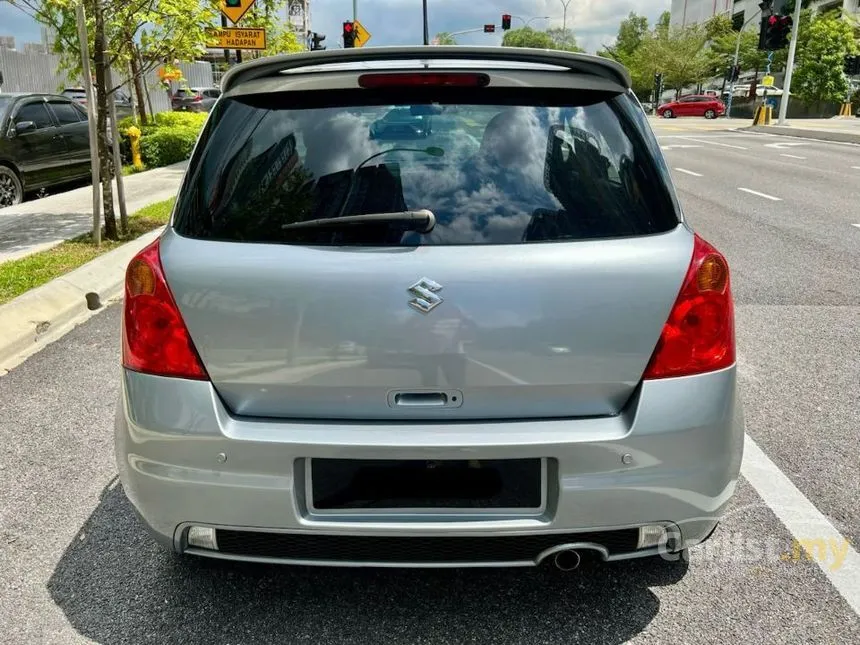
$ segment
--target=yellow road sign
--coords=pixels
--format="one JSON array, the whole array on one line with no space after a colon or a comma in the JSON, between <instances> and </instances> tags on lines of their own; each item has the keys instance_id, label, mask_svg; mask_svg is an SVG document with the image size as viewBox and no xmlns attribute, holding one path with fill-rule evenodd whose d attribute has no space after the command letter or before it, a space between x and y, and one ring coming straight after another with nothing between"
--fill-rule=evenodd
<instances>
[{"instance_id":1,"label":"yellow road sign","mask_svg":"<svg viewBox=\"0 0 860 645\"><path fill-rule=\"evenodd\" d=\"M220 12L235 24L238 23L247 12L254 4L256 0L220 0Z\"/></svg>"},{"instance_id":2,"label":"yellow road sign","mask_svg":"<svg viewBox=\"0 0 860 645\"><path fill-rule=\"evenodd\" d=\"M354 20L354 27L355 32L354 47L362 47L370 40L372 36L362 24L358 20Z\"/></svg>"},{"instance_id":3,"label":"yellow road sign","mask_svg":"<svg viewBox=\"0 0 860 645\"><path fill-rule=\"evenodd\" d=\"M774 76L767 75L762 78L762 85L768 87L773 86L774 84Z\"/></svg>"},{"instance_id":4,"label":"yellow road sign","mask_svg":"<svg viewBox=\"0 0 860 645\"><path fill-rule=\"evenodd\" d=\"M258 28L213 28L207 30L208 47L214 48L256 50L266 50L266 33L264 29Z\"/></svg>"}]
</instances>

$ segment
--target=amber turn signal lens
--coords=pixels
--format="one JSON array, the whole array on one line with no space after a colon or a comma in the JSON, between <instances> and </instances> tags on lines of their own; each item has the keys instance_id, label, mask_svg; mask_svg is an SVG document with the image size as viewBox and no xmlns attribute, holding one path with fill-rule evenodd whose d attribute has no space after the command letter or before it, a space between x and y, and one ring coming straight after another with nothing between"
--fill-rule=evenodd
<instances>
[{"instance_id":1,"label":"amber turn signal lens","mask_svg":"<svg viewBox=\"0 0 860 645\"><path fill-rule=\"evenodd\" d=\"M696 275L697 287L700 292L705 292L712 291L720 293L724 292L728 281L728 268L725 262L721 257L714 255L709 255L703 261L697 271Z\"/></svg>"},{"instance_id":2,"label":"amber turn signal lens","mask_svg":"<svg viewBox=\"0 0 860 645\"><path fill-rule=\"evenodd\" d=\"M138 259L134 259L130 264L127 271L127 287L129 296L152 295L155 293L156 283L156 278L152 269L148 264Z\"/></svg>"}]
</instances>

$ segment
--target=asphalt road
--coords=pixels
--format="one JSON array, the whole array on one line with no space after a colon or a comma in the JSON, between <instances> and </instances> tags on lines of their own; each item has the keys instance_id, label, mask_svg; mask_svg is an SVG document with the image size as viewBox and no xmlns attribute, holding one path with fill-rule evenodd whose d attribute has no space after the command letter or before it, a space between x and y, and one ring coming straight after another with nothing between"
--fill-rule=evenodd
<instances>
[{"instance_id":1,"label":"asphalt road","mask_svg":"<svg viewBox=\"0 0 860 645\"><path fill-rule=\"evenodd\" d=\"M694 549L689 564L657 561L596 564L565 575L552 569L461 571L328 570L182 561L160 551L142 530L116 481L111 428L118 386L119 307L113 306L0 378L0 642L6 643L501 643L860 643L860 620L824 573L839 564L792 557L792 535L747 480L742 480L728 516L708 546ZM789 139L697 129L679 120L657 130L662 145L698 145L665 150L669 164L702 176L672 170L682 203L692 225L729 256L737 305L741 374L749 436L843 536L860 545L860 378L860 226L860 159L860 149L810 142L779 149L766 145ZM781 202L738 190L742 187L766 193Z\"/></svg>"}]
</instances>

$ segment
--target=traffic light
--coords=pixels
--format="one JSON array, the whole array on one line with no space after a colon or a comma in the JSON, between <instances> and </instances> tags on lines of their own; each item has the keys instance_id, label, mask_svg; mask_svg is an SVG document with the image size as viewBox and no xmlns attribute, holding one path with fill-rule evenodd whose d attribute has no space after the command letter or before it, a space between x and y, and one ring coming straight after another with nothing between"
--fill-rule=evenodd
<instances>
[{"instance_id":1,"label":"traffic light","mask_svg":"<svg viewBox=\"0 0 860 645\"><path fill-rule=\"evenodd\" d=\"M501 28L505 31L511 29L511 24L512 16L509 14L503 14L502 17Z\"/></svg>"},{"instance_id":2,"label":"traffic light","mask_svg":"<svg viewBox=\"0 0 860 645\"><path fill-rule=\"evenodd\" d=\"M355 48L355 34L354 23L351 21L344 21L343 24L343 44L344 48Z\"/></svg>"},{"instance_id":3,"label":"traffic light","mask_svg":"<svg viewBox=\"0 0 860 645\"><path fill-rule=\"evenodd\" d=\"M241 0L225 0L225 6L229 8L240 8L241 6Z\"/></svg>"},{"instance_id":4,"label":"traffic light","mask_svg":"<svg viewBox=\"0 0 860 645\"><path fill-rule=\"evenodd\" d=\"M860 75L860 55L846 55L844 58L844 65L843 70L845 74L849 76Z\"/></svg>"},{"instance_id":5,"label":"traffic light","mask_svg":"<svg viewBox=\"0 0 860 645\"><path fill-rule=\"evenodd\" d=\"M326 39L325 34L314 32L312 34L312 39L311 50L316 51L325 50L326 46L321 43Z\"/></svg>"},{"instance_id":6,"label":"traffic light","mask_svg":"<svg viewBox=\"0 0 860 645\"><path fill-rule=\"evenodd\" d=\"M493 24L484 24L483 29L484 33L495 33L495 25Z\"/></svg>"},{"instance_id":7,"label":"traffic light","mask_svg":"<svg viewBox=\"0 0 860 645\"><path fill-rule=\"evenodd\" d=\"M763 50L775 51L787 47L790 41L793 22L792 16L782 15L770 15L762 18L758 49Z\"/></svg>"}]
</instances>

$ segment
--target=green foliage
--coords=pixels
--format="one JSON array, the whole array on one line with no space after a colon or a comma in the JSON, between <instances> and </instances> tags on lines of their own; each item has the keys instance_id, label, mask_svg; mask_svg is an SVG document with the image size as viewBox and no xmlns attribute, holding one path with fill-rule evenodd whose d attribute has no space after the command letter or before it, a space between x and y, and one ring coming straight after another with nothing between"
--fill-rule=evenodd
<instances>
[{"instance_id":1,"label":"green foliage","mask_svg":"<svg viewBox=\"0 0 860 645\"><path fill-rule=\"evenodd\" d=\"M510 47L521 47L579 52L584 51L577 45L575 37L572 31L555 28L544 31L539 31L527 26L517 29L508 30L503 37L502 45Z\"/></svg>"},{"instance_id":2,"label":"green foliage","mask_svg":"<svg viewBox=\"0 0 860 645\"><path fill-rule=\"evenodd\" d=\"M849 85L842 71L844 55L858 51L858 44L855 40L855 31L851 23L840 18L837 13L832 12L813 16L809 24L802 29L799 36L797 66L790 91L806 102L828 101L839 102L845 100L849 90Z\"/></svg>"},{"instance_id":3,"label":"green foliage","mask_svg":"<svg viewBox=\"0 0 860 645\"><path fill-rule=\"evenodd\" d=\"M450 32L441 32L437 33L434 39L440 46L448 46L457 45L456 38L452 36Z\"/></svg>"},{"instance_id":4,"label":"green foliage","mask_svg":"<svg viewBox=\"0 0 860 645\"><path fill-rule=\"evenodd\" d=\"M189 158L199 133L198 129L186 126L176 127L159 127L141 137L141 156L146 166L151 168L164 166L183 161Z\"/></svg>"},{"instance_id":5,"label":"green foliage","mask_svg":"<svg viewBox=\"0 0 860 645\"><path fill-rule=\"evenodd\" d=\"M642 41L647 35L649 31L647 17L639 15L631 11L626 19L621 22L615 44L611 51L616 55L610 56L620 61L629 60L639 47Z\"/></svg>"}]
</instances>

